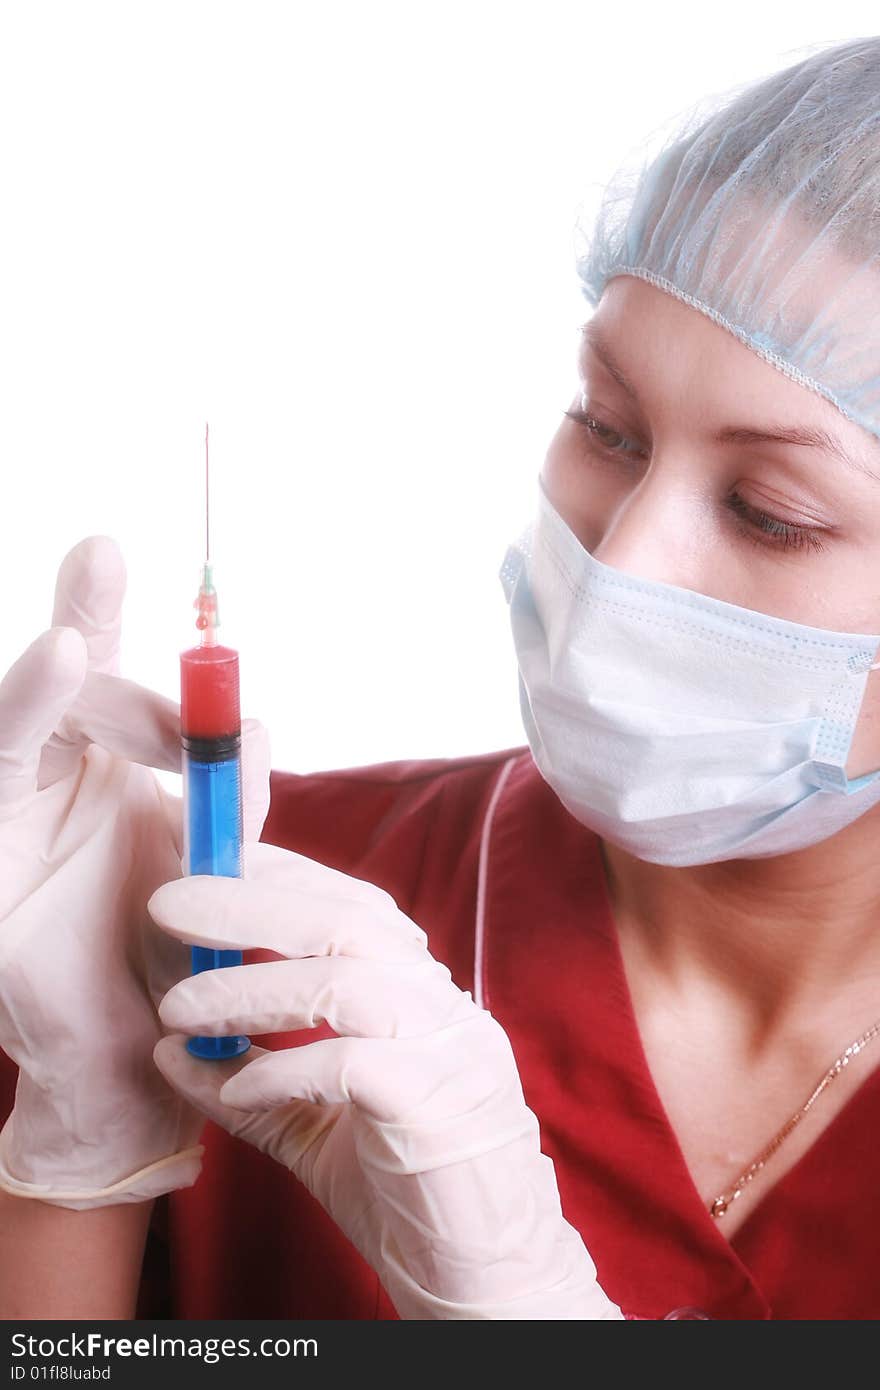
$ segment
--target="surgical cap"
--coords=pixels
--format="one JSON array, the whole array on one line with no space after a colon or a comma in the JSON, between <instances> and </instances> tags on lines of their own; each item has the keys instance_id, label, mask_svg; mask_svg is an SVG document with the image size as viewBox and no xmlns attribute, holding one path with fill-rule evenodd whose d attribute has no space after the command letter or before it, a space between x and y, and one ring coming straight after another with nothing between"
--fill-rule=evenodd
<instances>
[{"instance_id":1,"label":"surgical cap","mask_svg":"<svg viewBox=\"0 0 880 1390\"><path fill-rule=\"evenodd\" d=\"M640 277L703 312L791 378L828 399L846 416L880 438L880 38L869 36L824 49L777 73L724 94L720 110L698 104L663 132L659 152L620 167L603 190L597 214L587 225L581 203L575 228L576 266L584 297L595 307L609 279L624 274Z\"/></svg>"}]
</instances>

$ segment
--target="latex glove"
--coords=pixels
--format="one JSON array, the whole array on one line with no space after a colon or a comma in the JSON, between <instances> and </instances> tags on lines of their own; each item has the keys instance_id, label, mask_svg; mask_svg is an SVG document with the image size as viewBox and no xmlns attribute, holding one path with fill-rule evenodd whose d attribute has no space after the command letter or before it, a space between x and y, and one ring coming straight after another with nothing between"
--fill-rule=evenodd
<instances>
[{"instance_id":1,"label":"latex glove","mask_svg":"<svg viewBox=\"0 0 880 1390\"><path fill-rule=\"evenodd\" d=\"M0 1134L0 1187L73 1210L147 1199L194 1182L201 1168L203 1115L178 1096L156 1069L151 1052L163 1032L157 1006L170 985L190 972L190 951L155 928L145 904L157 885L182 874L182 802L164 790L151 768L181 771L179 705L117 675L125 565L115 541L100 536L80 541L59 566L52 628L37 637L0 682L0 1046L20 1067L14 1107ZM243 727L244 834L257 839L268 808L269 747L263 726L248 720Z\"/></svg>"},{"instance_id":2,"label":"latex glove","mask_svg":"<svg viewBox=\"0 0 880 1390\"><path fill-rule=\"evenodd\" d=\"M377 1272L402 1318L598 1319L623 1317L596 1284L595 1269L580 1236L562 1216L553 1162L541 1152L538 1119L526 1105L512 1049L502 1026L453 984L449 970L430 955L425 934L382 889L275 846L256 844L248 847L243 880L195 876L159 887L147 905L156 922L180 942L234 949L262 948L284 958L206 972L175 984L160 1005L161 1020L182 1033L162 1039L154 1053L158 1067L179 1092L221 1126L291 1168ZM185 1052L185 1034L270 1033L314 1027L324 1020L340 1036L274 1052L253 1046L241 1059L208 1063Z\"/></svg>"}]
</instances>

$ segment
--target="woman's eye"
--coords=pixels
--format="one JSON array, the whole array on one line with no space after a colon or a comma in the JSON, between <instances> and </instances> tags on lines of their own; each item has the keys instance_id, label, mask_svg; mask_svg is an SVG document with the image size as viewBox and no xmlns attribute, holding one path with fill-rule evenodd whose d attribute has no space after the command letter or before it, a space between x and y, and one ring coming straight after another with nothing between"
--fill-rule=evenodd
<instances>
[{"instance_id":1,"label":"woman's eye","mask_svg":"<svg viewBox=\"0 0 880 1390\"><path fill-rule=\"evenodd\" d=\"M826 547L817 534L820 528L799 527L751 507L735 493L725 499L725 506L737 518L739 531L753 544L786 549L805 549L822 550ZM567 410L563 413L588 432L591 447L608 456L627 459L638 458L642 451L630 440L587 411Z\"/></svg>"},{"instance_id":2,"label":"woman's eye","mask_svg":"<svg viewBox=\"0 0 880 1390\"><path fill-rule=\"evenodd\" d=\"M620 455L639 454L638 446L633 446L632 450L620 446L633 444L630 440L602 422L593 415L585 411L580 410L571 411L567 410L563 413L577 423L585 428L592 437L592 441L598 444L605 452Z\"/></svg>"},{"instance_id":3,"label":"woman's eye","mask_svg":"<svg viewBox=\"0 0 880 1390\"><path fill-rule=\"evenodd\" d=\"M763 512L750 507L737 494L733 494L726 499L725 504L734 515L744 521L743 533L756 544L763 545L769 544L794 549L810 548L822 551L825 547L817 533L820 528L800 527L782 521ZM754 533L755 526L767 539L759 539Z\"/></svg>"}]
</instances>

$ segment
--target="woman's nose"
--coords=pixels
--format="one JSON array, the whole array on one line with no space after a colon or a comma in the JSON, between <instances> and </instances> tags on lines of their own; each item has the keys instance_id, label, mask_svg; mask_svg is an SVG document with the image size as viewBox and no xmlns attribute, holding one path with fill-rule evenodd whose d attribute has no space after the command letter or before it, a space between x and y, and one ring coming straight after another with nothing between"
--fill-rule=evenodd
<instances>
[{"instance_id":1,"label":"woman's nose","mask_svg":"<svg viewBox=\"0 0 880 1390\"><path fill-rule=\"evenodd\" d=\"M711 556L709 546L699 543L701 522L700 503L682 483L673 485L652 468L625 497L617 500L604 517L598 517L593 534L601 537L590 552L595 559L632 577L663 582L702 592L708 577L705 571Z\"/></svg>"}]
</instances>

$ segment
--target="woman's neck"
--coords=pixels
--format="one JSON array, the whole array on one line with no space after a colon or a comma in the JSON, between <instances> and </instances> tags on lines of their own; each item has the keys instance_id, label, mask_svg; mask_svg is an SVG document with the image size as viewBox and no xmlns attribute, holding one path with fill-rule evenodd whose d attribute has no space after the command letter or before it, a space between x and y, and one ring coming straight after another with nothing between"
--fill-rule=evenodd
<instances>
[{"instance_id":1,"label":"woman's neck","mask_svg":"<svg viewBox=\"0 0 880 1390\"><path fill-rule=\"evenodd\" d=\"M851 1016L856 1031L871 1008L880 1016L880 805L827 840L803 850L764 859L744 859L680 868L644 862L609 842L600 841L612 911L629 960L638 960L660 987L684 996L692 986L723 998L741 1014L756 1045L810 1016L831 1024Z\"/></svg>"}]
</instances>

